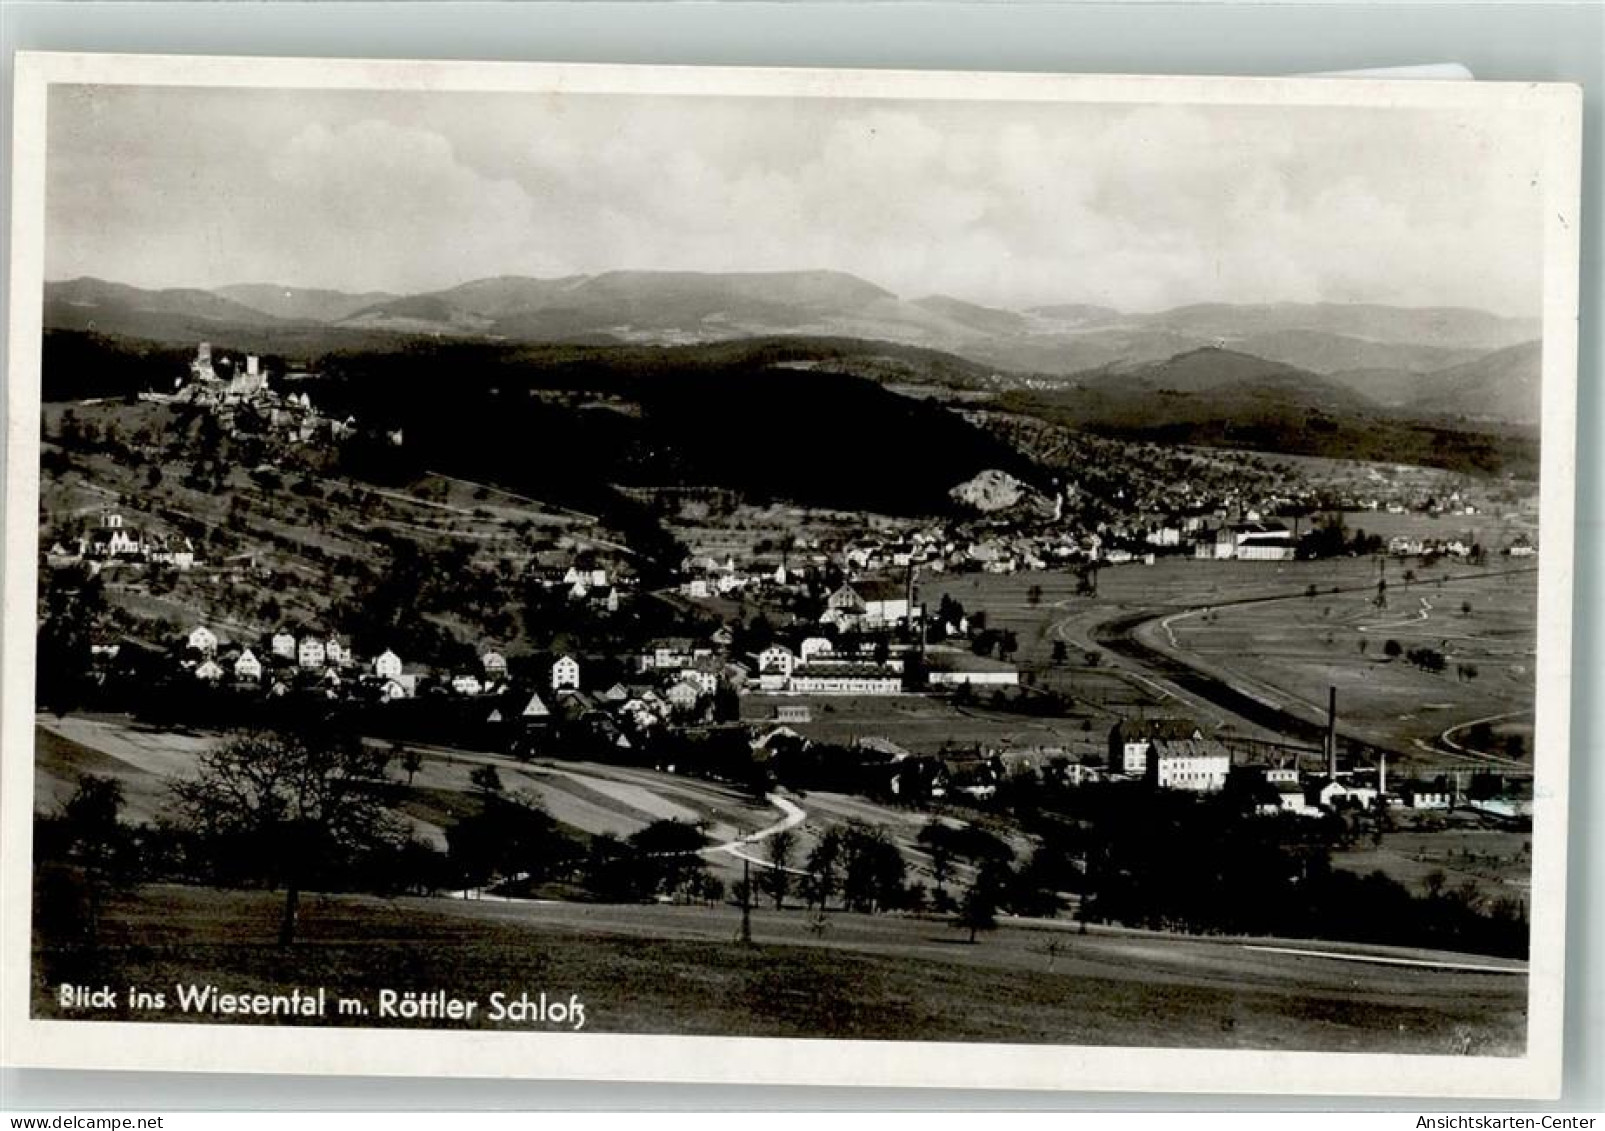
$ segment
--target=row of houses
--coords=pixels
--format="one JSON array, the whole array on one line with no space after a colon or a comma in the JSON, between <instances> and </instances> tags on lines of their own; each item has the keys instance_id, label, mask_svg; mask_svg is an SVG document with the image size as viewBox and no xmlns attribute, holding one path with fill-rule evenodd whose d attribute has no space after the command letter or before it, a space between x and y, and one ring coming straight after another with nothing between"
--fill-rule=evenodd
<instances>
[{"instance_id":1,"label":"row of houses","mask_svg":"<svg viewBox=\"0 0 1605 1131\"><path fill-rule=\"evenodd\" d=\"M183 571L193 568L198 561L193 542L187 537L143 532L127 524L122 513L107 510L102 512L96 524L75 538L53 543L46 554L46 564L56 568L83 563L98 571L100 566L111 563L164 565Z\"/></svg>"}]
</instances>

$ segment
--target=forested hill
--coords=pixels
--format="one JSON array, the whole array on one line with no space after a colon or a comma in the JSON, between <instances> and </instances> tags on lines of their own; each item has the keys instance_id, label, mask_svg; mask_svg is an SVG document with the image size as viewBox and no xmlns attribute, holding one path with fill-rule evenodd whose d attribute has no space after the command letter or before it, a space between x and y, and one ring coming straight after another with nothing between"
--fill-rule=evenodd
<instances>
[{"instance_id":1,"label":"forested hill","mask_svg":"<svg viewBox=\"0 0 1605 1131\"><path fill-rule=\"evenodd\" d=\"M863 377L746 363L716 364L665 361L648 371L579 356L526 372L522 364L477 365L453 349L434 353L331 359L318 396L334 410L375 417L405 430L407 460L551 497L555 491L582 500L586 483L637 486L707 485L728 488L749 497L898 514L938 514L950 509L949 489L987 468L1003 469L1029 482L1042 482L1040 471L1020 453L937 404L898 395Z\"/></svg>"}]
</instances>

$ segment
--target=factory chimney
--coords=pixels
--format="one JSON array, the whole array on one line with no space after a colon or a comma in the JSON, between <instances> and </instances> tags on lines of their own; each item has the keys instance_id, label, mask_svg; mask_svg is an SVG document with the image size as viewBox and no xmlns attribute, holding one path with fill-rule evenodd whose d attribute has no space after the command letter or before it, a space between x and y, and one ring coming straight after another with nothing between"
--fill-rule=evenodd
<instances>
[{"instance_id":1,"label":"factory chimney","mask_svg":"<svg viewBox=\"0 0 1605 1131\"><path fill-rule=\"evenodd\" d=\"M1326 749L1328 765L1328 778L1335 781L1337 775L1337 749L1336 706L1337 698L1335 686L1329 686L1329 701L1326 740Z\"/></svg>"}]
</instances>

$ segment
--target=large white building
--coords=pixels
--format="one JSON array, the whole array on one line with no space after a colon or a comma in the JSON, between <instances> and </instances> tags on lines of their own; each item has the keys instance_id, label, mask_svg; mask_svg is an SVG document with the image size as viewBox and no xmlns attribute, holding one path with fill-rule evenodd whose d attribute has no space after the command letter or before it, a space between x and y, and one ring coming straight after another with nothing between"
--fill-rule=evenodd
<instances>
[{"instance_id":1,"label":"large white building","mask_svg":"<svg viewBox=\"0 0 1605 1131\"><path fill-rule=\"evenodd\" d=\"M1224 526L1215 531L1213 537L1196 544L1195 557L1202 559L1284 561L1293 560L1296 553L1296 542L1291 531L1282 523L1254 521Z\"/></svg>"},{"instance_id":2,"label":"large white building","mask_svg":"<svg viewBox=\"0 0 1605 1131\"><path fill-rule=\"evenodd\" d=\"M1204 738L1202 730L1195 722L1185 719L1163 719L1123 720L1111 727L1108 743L1109 760L1108 764L1110 773L1131 778L1144 778L1148 772L1150 751L1156 739L1174 742L1199 741Z\"/></svg>"},{"instance_id":3,"label":"large white building","mask_svg":"<svg viewBox=\"0 0 1605 1131\"><path fill-rule=\"evenodd\" d=\"M1151 785L1161 788L1202 792L1216 792L1224 787L1231 768L1231 754L1220 742L1207 738L1192 738L1176 740L1156 738L1149 741L1145 779Z\"/></svg>"}]
</instances>

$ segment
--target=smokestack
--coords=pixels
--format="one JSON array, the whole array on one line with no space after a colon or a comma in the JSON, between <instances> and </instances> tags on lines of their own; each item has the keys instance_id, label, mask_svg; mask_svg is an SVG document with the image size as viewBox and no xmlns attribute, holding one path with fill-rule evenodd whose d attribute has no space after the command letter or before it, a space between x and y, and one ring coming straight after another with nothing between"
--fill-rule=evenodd
<instances>
[{"instance_id":1,"label":"smokestack","mask_svg":"<svg viewBox=\"0 0 1605 1131\"><path fill-rule=\"evenodd\" d=\"M1335 780L1337 773L1336 690L1335 686L1329 686L1329 702L1326 741L1328 764L1328 778Z\"/></svg>"},{"instance_id":2,"label":"smokestack","mask_svg":"<svg viewBox=\"0 0 1605 1131\"><path fill-rule=\"evenodd\" d=\"M1379 756L1378 781L1377 787L1379 796L1385 795L1387 785L1386 776L1387 772L1386 759L1386 753L1382 752Z\"/></svg>"}]
</instances>

